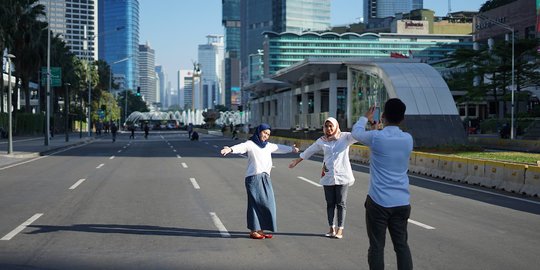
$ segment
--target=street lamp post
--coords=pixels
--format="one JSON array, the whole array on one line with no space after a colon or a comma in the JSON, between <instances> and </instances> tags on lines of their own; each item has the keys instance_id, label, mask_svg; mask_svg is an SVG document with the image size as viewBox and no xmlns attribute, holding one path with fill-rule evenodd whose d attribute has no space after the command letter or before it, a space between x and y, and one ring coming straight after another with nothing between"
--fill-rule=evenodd
<instances>
[{"instance_id":1,"label":"street lamp post","mask_svg":"<svg viewBox=\"0 0 540 270\"><path fill-rule=\"evenodd\" d=\"M68 142L69 142L69 135L68 131L69 121L69 86L72 84L68 83L65 83L65 90L64 107L65 129L65 141Z\"/></svg>"},{"instance_id":2,"label":"street lamp post","mask_svg":"<svg viewBox=\"0 0 540 270\"><path fill-rule=\"evenodd\" d=\"M507 30L511 31L512 52L511 67L511 85L512 83L511 92L511 123L510 138L512 141L515 137L515 130L514 126L515 118L515 66L515 61L514 57L515 53L515 49L514 44L515 40L514 33L515 33L514 28L509 25L505 24L489 18L482 15L476 15L481 19L486 20L494 24Z\"/></svg>"},{"instance_id":3,"label":"street lamp post","mask_svg":"<svg viewBox=\"0 0 540 270\"><path fill-rule=\"evenodd\" d=\"M13 130L12 124L13 126L12 111L12 98L11 77L11 59L16 57L14 55L10 54L6 55L8 62L8 149L7 154L12 154L13 152L13 140L12 136Z\"/></svg>"},{"instance_id":4,"label":"street lamp post","mask_svg":"<svg viewBox=\"0 0 540 270\"><path fill-rule=\"evenodd\" d=\"M50 25L50 21L51 11L50 13L51 5L51 1L49 0L47 10L47 60L46 93L46 121L45 140L44 144L49 146L50 134L50 95L51 73L50 60L51 48L51 42L50 31L51 33Z\"/></svg>"}]
</instances>

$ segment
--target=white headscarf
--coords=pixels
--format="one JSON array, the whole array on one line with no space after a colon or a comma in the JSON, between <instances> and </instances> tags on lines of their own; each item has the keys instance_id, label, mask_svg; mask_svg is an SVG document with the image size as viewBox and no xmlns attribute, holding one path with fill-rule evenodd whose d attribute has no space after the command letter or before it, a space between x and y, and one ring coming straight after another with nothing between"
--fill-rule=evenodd
<instances>
[{"instance_id":1,"label":"white headscarf","mask_svg":"<svg viewBox=\"0 0 540 270\"><path fill-rule=\"evenodd\" d=\"M323 128L324 135L320 138L324 141L333 141L339 139L341 132L340 130L338 121L334 118L333 117L329 117L324 121ZM332 123L335 128L334 131L334 133L329 136L326 135L326 127L325 125L328 121Z\"/></svg>"}]
</instances>

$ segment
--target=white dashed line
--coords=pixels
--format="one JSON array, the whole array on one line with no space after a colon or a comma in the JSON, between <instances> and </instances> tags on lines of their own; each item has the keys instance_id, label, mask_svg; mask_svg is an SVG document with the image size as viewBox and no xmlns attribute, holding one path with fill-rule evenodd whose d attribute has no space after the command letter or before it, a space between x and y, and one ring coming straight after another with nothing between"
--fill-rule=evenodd
<instances>
[{"instance_id":1,"label":"white dashed line","mask_svg":"<svg viewBox=\"0 0 540 270\"><path fill-rule=\"evenodd\" d=\"M122 151L123 150L118 150L118 153L121 153Z\"/></svg>"},{"instance_id":2,"label":"white dashed line","mask_svg":"<svg viewBox=\"0 0 540 270\"><path fill-rule=\"evenodd\" d=\"M103 163L99 165L95 168L98 169L99 169L105 165L105 163L104 165Z\"/></svg>"},{"instance_id":3,"label":"white dashed line","mask_svg":"<svg viewBox=\"0 0 540 270\"><path fill-rule=\"evenodd\" d=\"M115 158L114 154L113 157L112 155L109 159L111 160Z\"/></svg>"},{"instance_id":4,"label":"white dashed line","mask_svg":"<svg viewBox=\"0 0 540 270\"><path fill-rule=\"evenodd\" d=\"M180 155L176 155L178 156L176 157L180 159L182 157Z\"/></svg>"},{"instance_id":5,"label":"white dashed line","mask_svg":"<svg viewBox=\"0 0 540 270\"><path fill-rule=\"evenodd\" d=\"M20 232L24 230L26 227L30 225L39 218L43 215L43 213L40 213L36 214L26 221L9 233L0 239L5 241L10 240Z\"/></svg>"},{"instance_id":6,"label":"white dashed line","mask_svg":"<svg viewBox=\"0 0 540 270\"><path fill-rule=\"evenodd\" d=\"M318 187L322 187L323 186L319 184L306 178L299 176L297 178L304 181L309 183L313 185Z\"/></svg>"},{"instance_id":7,"label":"white dashed line","mask_svg":"<svg viewBox=\"0 0 540 270\"><path fill-rule=\"evenodd\" d=\"M218 148L220 146L214 145L213 146L214 148Z\"/></svg>"},{"instance_id":8,"label":"white dashed line","mask_svg":"<svg viewBox=\"0 0 540 270\"><path fill-rule=\"evenodd\" d=\"M188 168L187 164L183 162L181 164L183 168Z\"/></svg>"},{"instance_id":9,"label":"white dashed line","mask_svg":"<svg viewBox=\"0 0 540 270\"><path fill-rule=\"evenodd\" d=\"M177 150L175 149L173 149L173 152L177 152Z\"/></svg>"},{"instance_id":10,"label":"white dashed line","mask_svg":"<svg viewBox=\"0 0 540 270\"><path fill-rule=\"evenodd\" d=\"M227 238L231 237L227 230L215 212L210 212L210 214L215 225L218 229L219 230L222 237L226 237Z\"/></svg>"},{"instance_id":11,"label":"white dashed line","mask_svg":"<svg viewBox=\"0 0 540 270\"><path fill-rule=\"evenodd\" d=\"M87 179L81 179L79 180L68 189L73 190L78 187L81 183L85 181Z\"/></svg>"},{"instance_id":12,"label":"white dashed line","mask_svg":"<svg viewBox=\"0 0 540 270\"><path fill-rule=\"evenodd\" d=\"M435 229L435 227L432 227L428 225L422 223L409 219L408 218L408 222L415 225L419 226L426 229L431 230Z\"/></svg>"},{"instance_id":13,"label":"white dashed line","mask_svg":"<svg viewBox=\"0 0 540 270\"><path fill-rule=\"evenodd\" d=\"M200 187L197 182L195 178L190 178L190 180L193 185L195 189L200 189Z\"/></svg>"}]
</instances>

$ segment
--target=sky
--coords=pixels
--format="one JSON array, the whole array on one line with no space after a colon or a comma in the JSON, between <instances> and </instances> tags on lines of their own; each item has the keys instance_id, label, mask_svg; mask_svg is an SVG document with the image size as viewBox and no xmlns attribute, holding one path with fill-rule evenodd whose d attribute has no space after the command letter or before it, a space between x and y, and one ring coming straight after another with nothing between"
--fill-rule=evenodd
<instances>
[{"instance_id":1,"label":"sky","mask_svg":"<svg viewBox=\"0 0 540 270\"><path fill-rule=\"evenodd\" d=\"M221 24L221 11L222 5L220 0L140 0L140 34L139 43L144 44L148 43L155 50L156 58L156 65L162 65L167 75L167 79L175 88L176 80L176 72L180 69L192 69L192 62L197 60L198 45L207 43L206 35L215 34L223 35L223 28ZM356 22L363 16L362 4L364 0L332 0L331 25L341 25ZM451 5L452 11L477 11L486 0L452 0ZM435 10L435 15L440 16L447 14L448 10L448 0L424 0L424 8Z\"/></svg>"}]
</instances>

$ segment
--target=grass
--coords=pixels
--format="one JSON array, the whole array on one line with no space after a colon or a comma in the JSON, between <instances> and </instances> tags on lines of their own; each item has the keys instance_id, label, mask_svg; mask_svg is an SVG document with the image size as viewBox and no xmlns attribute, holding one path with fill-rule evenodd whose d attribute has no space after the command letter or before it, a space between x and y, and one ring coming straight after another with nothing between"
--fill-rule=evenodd
<instances>
[{"instance_id":1,"label":"grass","mask_svg":"<svg viewBox=\"0 0 540 270\"><path fill-rule=\"evenodd\" d=\"M470 158L499 161L515 163L522 163L532 165L537 165L537 162L540 161L540 154L536 153L515 152L511 151L484 151L484 149L480 147L468 146L447 146L443 148L428 148L414 149L417 151L430 153L452 155L460 157Z\"/></svg>"}]
</instances>

